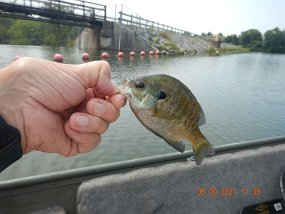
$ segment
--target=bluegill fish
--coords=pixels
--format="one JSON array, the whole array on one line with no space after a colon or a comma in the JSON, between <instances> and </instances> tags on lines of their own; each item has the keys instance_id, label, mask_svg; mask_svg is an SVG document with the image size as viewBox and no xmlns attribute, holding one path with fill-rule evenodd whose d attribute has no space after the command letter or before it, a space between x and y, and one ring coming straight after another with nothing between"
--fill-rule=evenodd
<instances>
[{"instance_id":1,"label":"bluegill fish","mask_svg":"<svg viewBox=\"0 0 285 214\"><path fill-rule=\"evenodd\" d=\"M127 96L131 109L140 122L148 129L163 139L171 146L180 152L185 152L185 146L183 140L191 142L195 157L196 164L200 165L204 157L210 155L214 155L214 150L212 146L201 132L198 126L205 123L205 115L200 105L190 90L182 82L171 76L162 74L146 76L130 80L125 80L123 87L122 85L121 93Z\"/></svg>"}]
</instances>

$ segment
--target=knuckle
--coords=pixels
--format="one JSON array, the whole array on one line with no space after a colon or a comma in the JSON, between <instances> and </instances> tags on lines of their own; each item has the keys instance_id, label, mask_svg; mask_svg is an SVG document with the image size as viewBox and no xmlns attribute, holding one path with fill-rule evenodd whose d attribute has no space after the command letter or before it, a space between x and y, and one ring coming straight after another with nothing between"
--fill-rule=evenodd
<instances>
[{"instance_id":1,"label":"knuckle","mask_svg":"<svg viewBox=\"0 0 285 214\"><path fill-rule=\"evenodd\" d=\"M101 135L99 134L94 134L90 135L86 135L86 136L85 140L81 143L80 142L78 146L79 148L79 153L85 153L90 151L94 149L100 144L101 140Z\"/></svg>"}]
</instances>

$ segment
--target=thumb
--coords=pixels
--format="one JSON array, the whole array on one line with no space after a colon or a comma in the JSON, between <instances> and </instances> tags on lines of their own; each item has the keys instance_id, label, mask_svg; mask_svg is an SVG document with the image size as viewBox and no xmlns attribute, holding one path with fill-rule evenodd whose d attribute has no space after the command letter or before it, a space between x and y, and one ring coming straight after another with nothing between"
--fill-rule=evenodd
<instances>
[{"instance_id":1,"label":"thumb","mask_svg":"<svg viewBox=\"0 0 285 214\"><path fill-rule=\"evenodd\" d=\"M78 66L81 68L76 71L75 71L79 77L83 80L83 85L86 89L90 88L94 88L101 94L107 96L113 95L119 93L119 88L112 83L111 79L111 75L109 63L105 61L92 61L94 62L85 63Z\"/></svg>"}]
</instances>

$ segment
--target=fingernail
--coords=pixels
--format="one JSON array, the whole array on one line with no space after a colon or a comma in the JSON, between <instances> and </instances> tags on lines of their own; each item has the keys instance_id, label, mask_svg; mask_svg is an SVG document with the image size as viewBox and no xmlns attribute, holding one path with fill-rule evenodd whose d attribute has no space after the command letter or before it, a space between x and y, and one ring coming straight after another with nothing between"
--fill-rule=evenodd
<instances>
[{"instance_id":1,"label":"fingernail","mask_svg":"<svg viewBox=\"0 0 285 214\"><path fill-rule=\"evenodd\" d=\"M94 105L94 109L96 114L100 114L101 115L105 113L106 109L104 105L100 103L96 102Z\"/></svg>"},{"instance_id":2,"label":"fingernail","mask_svg":"<svg viewBox=\"0 0 285 214\"><path fill-rule=\"evenodd\" d=\"M78 114L77 119L76 121L78 126L87 126L89 122L88 118L84 116L79 115Z\"/></svg>"}]
</instances>

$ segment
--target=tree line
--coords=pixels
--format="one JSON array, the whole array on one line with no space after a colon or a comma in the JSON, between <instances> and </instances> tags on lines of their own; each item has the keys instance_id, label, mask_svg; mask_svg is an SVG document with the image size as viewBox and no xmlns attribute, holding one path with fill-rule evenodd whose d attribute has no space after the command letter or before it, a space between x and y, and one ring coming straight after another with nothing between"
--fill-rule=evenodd
<instances>
[{"instance_id":1,"label":"tree line","mask_svg":"<svg viewBox=\"0 0 285 214\"><path fill-rule=\"evenodd\" d=\"M252 51L259 51L271 53L285 53L285 31L278 28L274 28L274 29L266 31L263 36L260 31L259 31L255 29L251 29L243 32L239 36L235 35L232 35L225 37L225 42L231 43L235 45L240 45L244 47L248 48Z\"/></svg>"},{"instance_id":2,"label":"tree line","mask_svg":"<svg viewBox=\"0 0 285 214\"><path fill-rule=\"evenodd\" d=\"M27 20L13 19L0 17L0 44L26 45L41 45L52 46L56 47L65 46L69 47L73 46L73 42L82 30L82 28L67 25L46 23L47 22L39 22Z\"/></svg>"},{"instance_id":3,"label":"tree line","mask_svg":"<svg viewBox=\"0 0 285 214\"><path fill-rule=\"evenodd\" d=\"M65 46L69 47L73 46L73 42L83 29L84 28L72 26L59 24L53 24L49 23L32 21L28 20L12 19L8 18L0 17L0 44L32 45L41 45L52 46L56 47ZM242 32L241 35L230 35L224 38L224 41L236 45L240 45L244 47L248 48L252 51L261 51L271 53L285 53L285 31L278 28L274 28L274 29L266 31L264 35L259 31L255 29L252 29ZM209 32L208 34L203 34L211 36L213 34ZM222 36L221 32L219 35Z\"/></svg>"}]
</instances>

